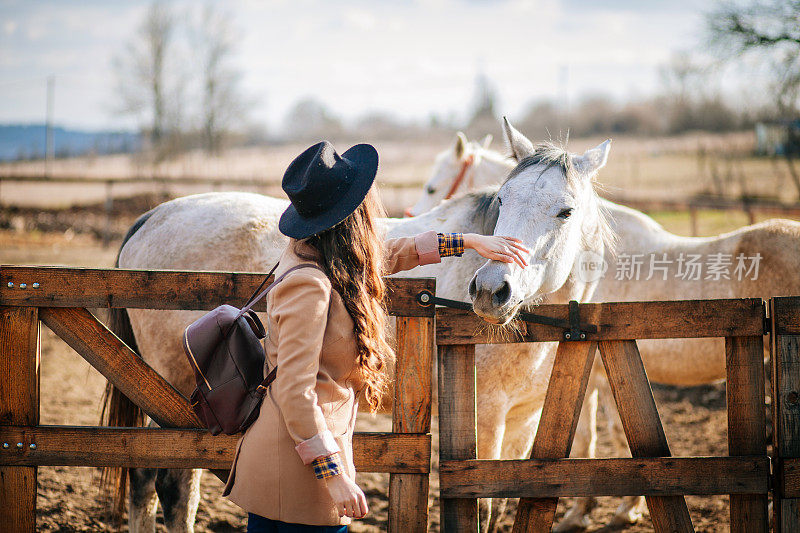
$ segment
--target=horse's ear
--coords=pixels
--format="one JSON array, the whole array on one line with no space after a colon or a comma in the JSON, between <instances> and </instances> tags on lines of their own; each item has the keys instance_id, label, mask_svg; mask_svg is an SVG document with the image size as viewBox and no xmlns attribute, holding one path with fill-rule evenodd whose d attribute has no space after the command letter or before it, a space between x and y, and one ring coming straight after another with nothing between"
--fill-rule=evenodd
<instances>
[{"instance_id":1,"label":"horse's ear","mask_svg":"<svg viewBox=\"0 0 800 533\"><path fill-rule=\"evenodd\" d=\"M573 163L579 172L586 175L591 175L606 165L611 144L611 139L608 139L596 147L586 151L582 156L574 156Z\"/></svg>"},{"instance_id":2,"label":"horse's ear","mask_svg":"<svg viewBox=\"0 0 800 533\"><path fill-rule=\"evenodd\" d=\"M503 126L506 143L511 153L511 156L518 162L527 157L533 155L535 151L533 143L511 125L505 116L503 118Z\"/></svg>"},{"instance_id":3,"label":"horse's ear","mask_svg":"<svg viewBox=\"0 0 800 533\"><path fill-rule=\"evenodd\" d=\"M484 150L485 149L489 149L490 146L493 139L493 135L492 134L488 134L482 139L481 144Z\"/></svg>"},{"instance_id":4,"label":"horse's ear","mask_svg":"<svg viewBox=\"0 0 800 533\"><path fill-rule=\"evenodd\" d=\"M463 132L459 131L456 136L456 140L454 148L454 153L457 160L461 159L465 153L468 142L468 140L466 136Z\"/></svg>"}]
</instances>

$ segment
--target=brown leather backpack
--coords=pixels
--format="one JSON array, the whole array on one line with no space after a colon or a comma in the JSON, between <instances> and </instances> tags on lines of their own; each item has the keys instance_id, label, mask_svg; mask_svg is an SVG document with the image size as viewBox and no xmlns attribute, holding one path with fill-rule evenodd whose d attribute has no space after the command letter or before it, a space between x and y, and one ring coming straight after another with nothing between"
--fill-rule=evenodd
<instances>
[{"instance_id":1,"label":"brown leather backpack","mask_svg":"<svg viewBox=\"0 0 800 533\"><path fill-rule=\"evenodd\" d=\"M184 348L195 375L196 387L189 400L196 414L214 436L220 433L235 434L244 431L258 416L259 408L268 387L277 376L277 366L264 378L265 353L262 341L266 335L263 324L251 308L288 274L297 269L307 267L321 269L318 265L307 263L290 268L264 290L259 292L276 268L277 263L242 309L227 304L220 306L201 317L186 328L183 337Z\"/></svg>"}]
</instances>

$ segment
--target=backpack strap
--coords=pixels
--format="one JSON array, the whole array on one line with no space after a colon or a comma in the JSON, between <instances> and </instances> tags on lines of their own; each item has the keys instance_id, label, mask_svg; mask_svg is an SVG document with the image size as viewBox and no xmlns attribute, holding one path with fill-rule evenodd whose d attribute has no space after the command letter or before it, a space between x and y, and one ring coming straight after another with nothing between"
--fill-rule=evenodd
<instances>
[{"instance_id":1,"label":"backpack strap","mask_svg":"<svg viewBox=\"0 0 800 533\"><path fill-rule=\"evenodd\" d=\"M290 268L275 280L265 289L260 293L250 299L244 307L239 312L236 318L237 318L243 315L248 311L260 300L267 295L272 288L289 274L294 271L305 267L316 268L324 273L324 270L320 266L313 263L301 263L303 264L296 265ZM270 273L274 272L278 265L276 264Z\"/></svg>"},{"instance_id":2,"label":"backpack strap","mask_svg":"<svg viewBox=\"0 0 800 533\"><path fill-rule=\"evenodd\" d=\"M291 272L298 269L306 267L318 269L324 273L324 270L318 265L311 263L303 263L290 268L265 289L262 293L251 299L245 307L239 313L240 316L250 310L253 305L267 294L272 287L278 283ZM267 389L277 376L277 364L268 374L256 389L256 393L262 396L266 393ZM275 265L270 273L274 272L278 265Z\"/></svg>"}]
</instances>

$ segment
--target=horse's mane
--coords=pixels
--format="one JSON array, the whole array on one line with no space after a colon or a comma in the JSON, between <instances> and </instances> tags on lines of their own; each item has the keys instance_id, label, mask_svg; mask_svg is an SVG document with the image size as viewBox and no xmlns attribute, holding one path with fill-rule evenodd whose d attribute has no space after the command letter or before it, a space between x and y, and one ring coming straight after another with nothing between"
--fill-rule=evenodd
<instances>
[{"instance_id":1,"label":"horse's mane","mask_svg":"<svg viewBox=\"0 0 800 533\"><path fill-rule=\"evenodd\" d=\"M568 184L577 184L580 177L572 162L572 155L568 151L565 144L552 141L543 141L534 145L534 151L533 155L523 158L504 180L503 184L514 178L530 167L539 165L560 167L565 176ZM484 234L490 234L494 231L499 213L499 204L496 197L501 185L468 194L474 201L474 213L473 220ZM607 249L613 252L616 239L615 234L609 222L609 215L597 192L601 187L596 180L592 180L593 190L598 213L597 228L598 234ZM596 235L584 235L585 240L590 241L595 239Z\"/></svg>"}]
</instances>

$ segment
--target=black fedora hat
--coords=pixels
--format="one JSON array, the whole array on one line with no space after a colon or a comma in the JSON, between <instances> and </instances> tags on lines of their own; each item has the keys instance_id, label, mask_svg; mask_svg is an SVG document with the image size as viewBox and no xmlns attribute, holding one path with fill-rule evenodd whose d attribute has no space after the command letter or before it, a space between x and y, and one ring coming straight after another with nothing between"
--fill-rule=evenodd
<instances>
[{"instance_id":1,"label":"black fedora hat","mask_svg":"<svg viewBox=\"0 0 800 533\"><path fill-rule=\"evenodd\" d=\"M323 141L307 149L291 162L282 179L282 187L292 202L279 219L279 229L284 235L297 239L303 239L332 227L342 221L358 207L366 196L375 179L378 166L378 155L375 148L368 144L358 144L339 155L329 141Z\"/></svg>"}]
</instances>

